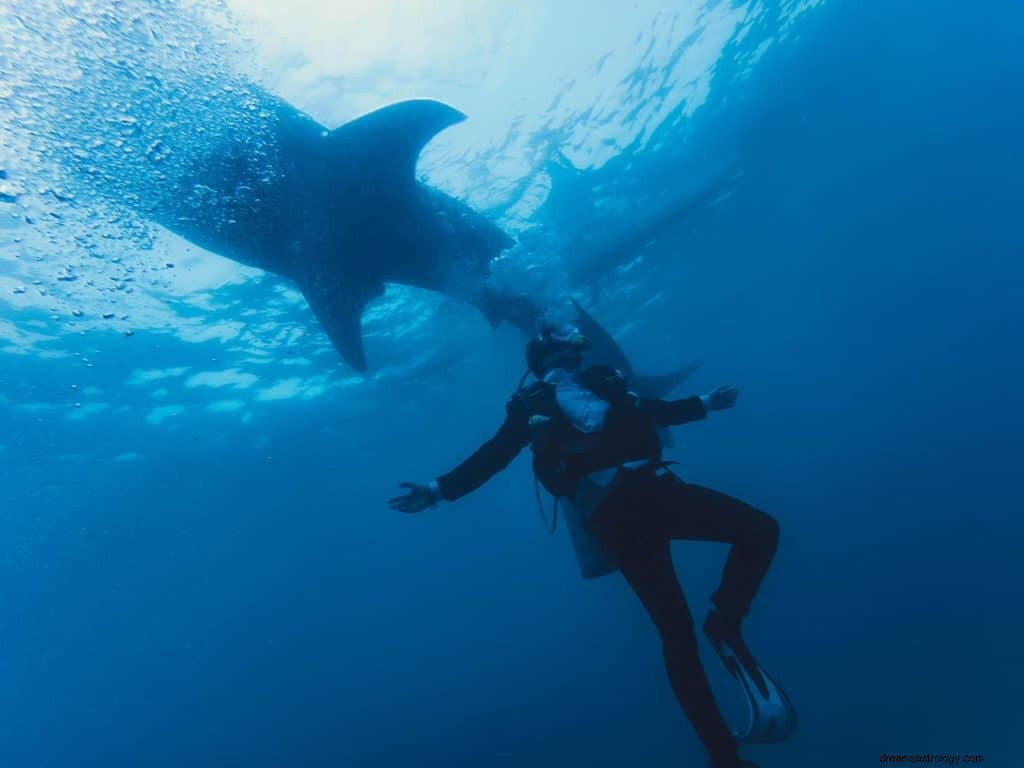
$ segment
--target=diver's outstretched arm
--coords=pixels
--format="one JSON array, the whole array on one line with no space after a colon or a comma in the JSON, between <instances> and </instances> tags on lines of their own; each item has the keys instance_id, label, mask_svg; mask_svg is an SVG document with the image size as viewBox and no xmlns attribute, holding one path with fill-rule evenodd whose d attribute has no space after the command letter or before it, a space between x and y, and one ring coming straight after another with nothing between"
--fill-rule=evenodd
<instances>
[{"instance_id":1,"label":"diver's outstretched arm","mask_svg":"<svg viewBox=\"0 0 1024 768\"><path fill-rule=\"evenodd\" d=\"M658 426L675 426L705 418L711 411L728 409L734 406L739 394L735 387L727 385L719 387L709 394L669 401L654 399L641 399L641 406L651 411Z\"/></svg>"},{"instance_id":2,"label":"diver's outstretched arm","mask_svg":"<svg viewBox=\"0 0 1024 768\"><path fill-rule=\"evenodd\" d=\"M435 505L440 500L453 501L475 490L508 465L530 441L529 412L519 398L511 398L506 406L506 419L495 435L452 471L425 485L407 482L399 486L408 489L405 494L390 499L389 503L394 509L409 513L418 512Z\"/></svg>"},{"instance_id":3,"label":"diver's outstretched arm","mask_svg":"<svg viewBox=\"0 0 1024 768\"><path fill-rule=\"evenodd\" d=\"M432 487L428 485L422 485L410 482L402 482L399 487L407 489L404 494L389 499L388 503L392 508L405 513L415 513L437 504L437 498Z\"/></svg>"},{"instance_id":4,"label":"diver's outstretched arm","mask_svg":"<svg viewBox=\"0 0 1024 768\"><path fill-rule=\"evenodd\" d=\"M739 391L734 387L730 385L725 385L717 388L712 392L701 396L701 399L708 411L729 409L735 405L739 396Z\"/></svg>"}]
</instances>

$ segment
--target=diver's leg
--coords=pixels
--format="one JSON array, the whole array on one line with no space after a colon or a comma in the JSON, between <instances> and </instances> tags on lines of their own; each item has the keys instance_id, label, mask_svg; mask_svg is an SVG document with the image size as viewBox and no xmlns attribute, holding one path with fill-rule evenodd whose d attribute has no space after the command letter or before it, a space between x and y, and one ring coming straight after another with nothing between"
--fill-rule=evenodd
<instances>
[{"instance_id":1,"label":"diver's leg","mask_svg":"<svg viewBox=\"0 0 1024 768\"><path fill-rule=\"evenodd\" d=\"M776 552L780 527L775 519L758 509L723 493L696 485L686 483L668 473L656 480L657 491L652 499L657 527L670 539L697 540L721 542L731 544L719 586L711 598L724 621L731 625L738 625L747 614Z\"/></svg>"},{"instance_id":2,"label":"diver's leg","mask_svg":"<svg viewBox=\"0 0 1024 768\"><path fill-rule=\"evenodd\" d=\"M668 540L654 541L635 538L628 542L621 540L616 555L621 571L649 614L661 637L665 662L670 682L679 703L711 757L713 766L739 766L737 744L714 699L710 685L700 660L693 620L673 567Z\"/></svg>"}]
</instances>

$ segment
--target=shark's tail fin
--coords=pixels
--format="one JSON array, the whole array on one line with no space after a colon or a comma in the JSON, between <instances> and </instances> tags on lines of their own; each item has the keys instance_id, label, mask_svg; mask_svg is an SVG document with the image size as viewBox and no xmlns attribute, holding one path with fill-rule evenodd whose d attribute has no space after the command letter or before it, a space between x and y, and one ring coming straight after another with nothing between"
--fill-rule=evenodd
<instances>
[{"instance_id":1,"label":"shark's tail fin","mask_svg":"<svg viewBox=\"0 0 1024 768\"><path fill-rule=\"evenodd\" d=\"M624 351L608 330L583 308L576 300L571 300L576 312L576 323L580 330L591 342L593 355L601 362L616 367L626 375L633 390L644 397L663 398L667 396L695 372L702 365L699 360L664 374L654 375L643 375L635 374Z\"/></svg>"},{"instance_id":2,"label":"shark's tail fin","mask_svg":"<svg viewBox=\"0 0 1024 768\"><path fill-rule=\"evenodd\" d=\"M632 368L624 351L608 330L584 309L576 300L572 299L571 303L576 311L576 324L580 331L591 343L591 356L597 361L615 367L628 377L632 375Z\"/></svg>"},{"instance_id":3,"label":"shark's tail fin","mask_svg":"<svg viewBox=\"0 0 1024 768\"><path fill-rule=\"evenodd\" d=\"M656 375L641 375L635 374L629 379L633 389L642 396L662 399L669 395L693 374L702 365L702 361L696 361L668 373Z\"/></svg>"},{"instance_id":4,"label":"shark's tail fin","mask_svg":"<svg viewBox=\"0 0 1024 768\"><path fill-rule=\"evenodd\" d=\"M696 361L667 373L655 375L642 375L633 373L626 354L608 331L577 302L573 300L577 315L576 322L581 331L592 342L592 349L600 360L617 368L627 375L632 390L643 397L662 399L668 396L693 374L702 365L701 361ZM670 447L673 443L672 437L667 429L659 430L664 445Z\"/></svg>"}]
</instances>

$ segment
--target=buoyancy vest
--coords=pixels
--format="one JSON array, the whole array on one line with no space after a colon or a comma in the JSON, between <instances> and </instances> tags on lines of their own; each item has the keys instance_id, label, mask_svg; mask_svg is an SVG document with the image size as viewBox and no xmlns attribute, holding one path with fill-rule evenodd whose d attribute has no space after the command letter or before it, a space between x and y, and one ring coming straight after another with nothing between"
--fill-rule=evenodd
<instances>
[{"instance_id":1,"label":"buoyancy vest","mask_svg":"<svg viewBox=\"0 0 1024 768\"><path fill-rule=\"evenodd\" d=\"M596 431L586 432L576 428L560 407L555 387L550 382L538 381L519 390L514 395L526 410L532 429L531 447L534 470L539 480L552 495L574 499L580 479L591 473L639 460L660 461L661 444L654 421L640 405L639 397L630 392L622 375L612 367L594 366L574 374L577 383L608 403L602 427Z\"/></svg>"}]
</instances>

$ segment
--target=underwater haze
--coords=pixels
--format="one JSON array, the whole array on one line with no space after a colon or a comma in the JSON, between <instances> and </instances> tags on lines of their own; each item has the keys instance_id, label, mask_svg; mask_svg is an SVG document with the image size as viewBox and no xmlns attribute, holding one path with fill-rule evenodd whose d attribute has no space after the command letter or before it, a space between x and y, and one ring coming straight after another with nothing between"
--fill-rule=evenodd
<instances>
[{"instance_id":1,"label":"underwater haze","mask_svg":"<svg viewBox=\"0 0 1024 768\"><path fill-rule=\"evenodd\" d=\"M705 766L707 759L667 685L658 635L620 574L584 581L564 528L549 537L539 518L526 456L470 497L408 517L386 506L400 481L426 482L451 468L494 433L525 366L522 335L441 294L391 284L362 321L370 371L345 366L293 283L189 244L153 222L150 199L216 140L240 140L258 154L266 121L259 93L282 97L330 129L401 98L437 98L469 115L425 147L416 175L479 211L517 240L492 269L494 284L542 297L573 296L608 327L644 373L703 361L680 395L734 383L743 394L734 411L675 430L669 454L682 477L746 499L780 520L780 549L746 626L750 645L792 696L801 720L789 742L748 749L762 768L875 766L881 754L982 754L987 765L1020 765L1024 691L1023 496L1024 162L1024 6L1014 0L972 4L910 0L725 0L274 2L267 0L0 0L0 765L15 768L241 766ZM724 545L677 543L674 561L695 615L703 616L726 554ZM694 199L683 216L629 248L608 248L675 201ZM709 648L704 658L729 718L740 719L744 701Z\"/></svg>"}]
</instances>

